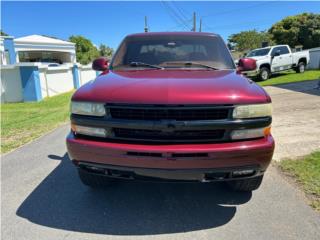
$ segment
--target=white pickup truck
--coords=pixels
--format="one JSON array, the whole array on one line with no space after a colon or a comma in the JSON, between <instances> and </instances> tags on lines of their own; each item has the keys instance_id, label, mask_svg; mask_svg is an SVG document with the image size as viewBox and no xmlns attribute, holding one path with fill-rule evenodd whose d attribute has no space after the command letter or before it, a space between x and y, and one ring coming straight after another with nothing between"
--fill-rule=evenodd
<instances>
[{"instance_id":1,"label":"white pickup truck","mask_svg":"<svg viewBox=\"0 0 320 240\"><path fill-rule=\"evenodd\" d=\"M308 63L310 58L309 51L292 52L290 47L287 45L277 45L275 46L256 49L253 50L248 53L245 58L248 58L256 60L256 69L242 72L245 76L253 77L258 76L262 81L266 80L270 77L272 73L274 73L290 69L294 69L298 73L302 73L305 71L305 67Z\"/></svg>"}]
</instances>

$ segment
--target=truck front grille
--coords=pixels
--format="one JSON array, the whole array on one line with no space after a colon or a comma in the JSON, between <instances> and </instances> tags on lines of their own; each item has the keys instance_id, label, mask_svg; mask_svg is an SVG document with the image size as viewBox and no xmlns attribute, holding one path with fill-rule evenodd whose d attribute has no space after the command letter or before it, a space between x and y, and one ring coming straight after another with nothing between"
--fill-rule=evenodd
<instances>
[{"instance_id":1,"label":"truck front grille","mask_svg":"<svg viewBox=\"0 0 320 240\"><path fill-rule=\"evenodd\" d=\"M164 141L197 141L201 140L202 141L210 141L221 140L224 136L225 130L221 129L213 130L205 130L183 131L175 131L169 132L157 130L130 129L120 128L114 128L113 130L115 137L123 139L134 140L141 140Z\"/></svg>"},{"instance_id":2,"label":"truck front grille","mask_svg":"<svg viewBox=\"0 0 320 240\"><path fill-rule=\"evenodd\" d=\"M156 108L158 107L152 108L137 108L127 107L129 108L123 107L111 107L110 110L111 117L116 119L139 120L175 120L179 121L200 120L213 120L228 119L229 108L198 108L200 109L192 108Z\"/></svg>"}]
</instances>

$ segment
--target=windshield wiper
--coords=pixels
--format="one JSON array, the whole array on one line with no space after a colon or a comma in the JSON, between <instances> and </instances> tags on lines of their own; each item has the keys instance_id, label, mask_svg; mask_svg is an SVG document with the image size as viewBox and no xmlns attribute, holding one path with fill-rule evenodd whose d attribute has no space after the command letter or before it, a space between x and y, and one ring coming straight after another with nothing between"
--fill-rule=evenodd
<instances>
[{"instance_id":1,"label":"windshield wiper","mask_svg":"<svg viewBox=\"0 0 320 240\"><path fill-rule=\"evenodd\" d=\"M154 65L150 64L141 62L132 62L128 65L132 66L137 67L141 66L153 68L158 69L162 69L164 68L156 65Z\"/></svg>"},{"instance_id":2,"label":"windshield wiper","mask_svg":"<svg viewBox=\"0 0 320 240\"><path fill-rule=\"evenodd\" d=\"M219 70L218 68L208 65L197 62L194 62L190 61L188 62L167 62L164 64L170 65L183 64L181 65L188 66L198 66L208 68L208 69Z\"/></svg>"}]
</instances>

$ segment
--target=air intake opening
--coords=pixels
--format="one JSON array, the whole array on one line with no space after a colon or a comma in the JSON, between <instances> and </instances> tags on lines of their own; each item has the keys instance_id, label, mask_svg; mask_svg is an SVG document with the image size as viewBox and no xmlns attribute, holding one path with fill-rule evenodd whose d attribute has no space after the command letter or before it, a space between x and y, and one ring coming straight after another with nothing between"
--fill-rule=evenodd
<instances>
[{"instance_id":1,"label":"air intake opening","mask_svg":"<svg viewBox=\"0 0 320 240\"><path fill-rule=\"evenodd\" d=\"M136 156L151 157L162 157L162 154L161 153L145 152L127 152L127 155L132 156Z\"/></svg>"},{"instance_id":2,"label":"air intake opening","mask_svg":"<svg viewBox=\"0 0 320 240\"><path fill-rule=\"evenodd\" d=\"M173 153L172 156L174 158L192 158L203 157L207 157L209 156L208 153Z\"/></svg>"}]
</instances>

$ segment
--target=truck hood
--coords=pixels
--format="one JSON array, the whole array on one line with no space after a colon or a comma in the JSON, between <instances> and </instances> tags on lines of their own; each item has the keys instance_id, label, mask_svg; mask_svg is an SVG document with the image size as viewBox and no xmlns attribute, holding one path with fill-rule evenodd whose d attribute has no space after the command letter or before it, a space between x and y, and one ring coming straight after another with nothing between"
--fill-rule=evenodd
<instances>
[{"instance_id":1,"label":"truck hood","mask_svg":"<svg viewBox=\"0 0 320 240\"><path fill-rule=\"evenodd\" d=\"M215 71L209 70L166 70L149 69L147 70L121 71L110 71L103 75L98 76L95 80L84 85L73 95L72 100L77 101L90 101L108 103L156 104L234 104L257 103L263 103L271 100L262 88L250 80L232 70L219 70Z\"/></svg>"},{"instance_id":2,"label":"truck hood","mask_svg":"<svg viewBox=\"0 0 320 240\"><path fill-rule=\"evenodd\" d=\"M256 56L254 57L249 57L247 58L255 59L257 61L268 59L268 56Z\"/></svg>"}]
</instances>

